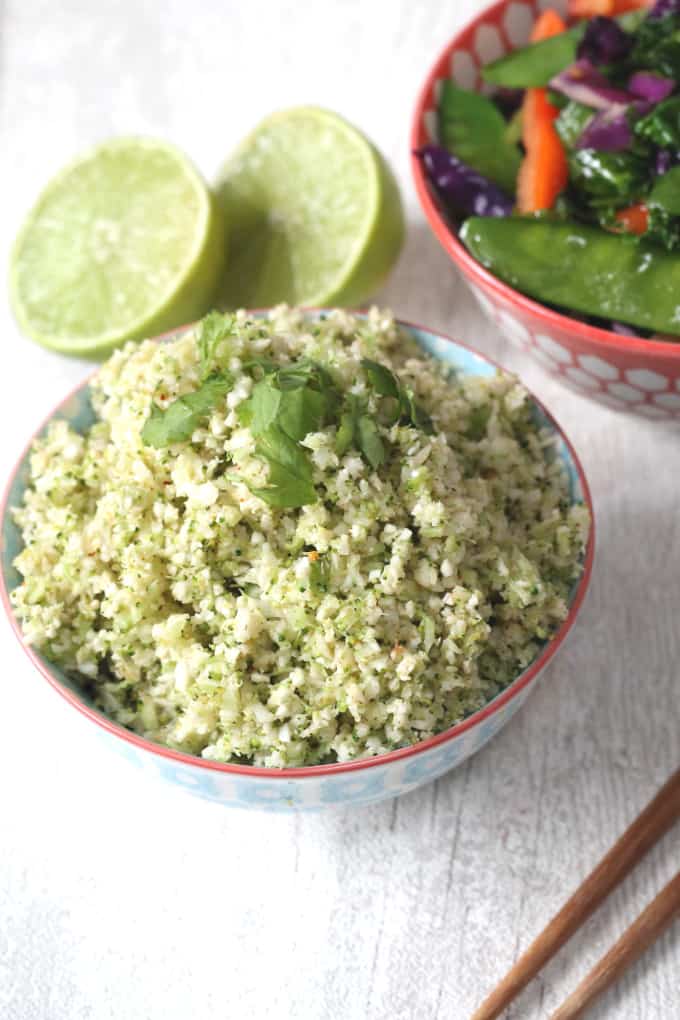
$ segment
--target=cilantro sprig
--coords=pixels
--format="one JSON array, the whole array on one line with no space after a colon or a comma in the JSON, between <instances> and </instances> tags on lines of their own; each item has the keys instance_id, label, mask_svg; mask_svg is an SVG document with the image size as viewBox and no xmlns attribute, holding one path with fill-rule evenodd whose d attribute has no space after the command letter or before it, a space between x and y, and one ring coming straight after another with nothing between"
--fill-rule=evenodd
<instances>
[{"instance_id":1,"label":"cilantro sprig","mask_svg":"<svg viewBox=\"0 0 680 1020\"><path fill-rule=\"evenodd\" d=\"M233 381L229 374L215 375L208 377L196 391L176 399L163 409L154 404L141 432L142 441L147 445L160 448L190 439L194 431L205 422L220 401L232 387Z\"/></svg>"},{"instance_id":2,"label":"cilantro sprig","mask_svg":"<svg viewBox=\"0 0 680 1020\"><path fill-rule=\"evenodd\" d=\"M232 332L235 321L234 316L217 312L211 312L201 321L201 329L197 343L199 353L201 378L206 379L212 372L222 372L224 363L229 353L228 340Z\"/></svg>"},{"instance_id":3,"label":"cilantro sprig","mask_svg":"<svg viewBox=\"0 0 680 1020\"><path fill-rule=\"evenodd\" d=\"M412 389L401 382L398 377L385 366L380 363L364 358L361 363L366 372L368 379L376 393L382 396L391 398L394 403L392 413L391 424L400 421L428 434L434 434L434 427L431 418L417 401Z\"/></svg>"},{"instance_id":4,"label":"cilantro sprig","mask_svg":"<svg viewBox=\"0 0 680 1020\"><path fill-rule=\"evenodd\" d=\"M259 435L256 447L257 455L267 463L269 469L268 486L259 488L252 487L251 491L271 506L281 508L296 508L317 502L319 497L313 485L311 464L302 447L279 427L272 425Z\"/></svg>"},{"instance_id":5,"label":"cilantro sprig","mask_svg":"<svg viewBox=\"0 0 680 1020\"><path fill-rule=\"evenodd\" d=\"M368 412L364 403L354 394L350 394L347 399L336 436L336 451L340 457L352 446L356 446L375 471L387 460L387 451L375 421Z\"/></svg>"},{"instance_id":6,"label":"cilantro sprig","mask_svg":"<svg viewBox=\"0 0 680 1020\"><path fill-rule=\"evenodd\" d=\"M174 400L164 409L152 403L150 414L141 431L141 438L146 445L161 448L190 439L194 431L203 424L233 385L233 377L220 364L224 343L233 329L234 317L213 312L203 319L197 343L199 352L201 384L197 390Z\"/></svg>"},{"instance_id":7,"label":"cilantro sprig","mask_svg":"<svg viewBox=\"0 0 680 1020\"><path fill-rule=\"evenodd\" d=\"M312 482L312 467L306 452L300 443L308 434L318 431L331 421L341 398L330 375L320 364L308 359L303 359L277 368L267 365L260 365L265 375L253 386L251 397L239 406L239 417L249 428L256 440L256 454L269 466L269 483L267 487L251 490L270 505L280 507L297 507L316 502L318 498Z\"/></svg>"},{"instance_id":8,"label":"cilantro sprig","mask_svg":"<svg viewBox=\"0 0 680 1020\"><path fill-rule=\"evenodd\" d=\"M307 450L301 445L306 436L330 425L337 425L335 450L341 457L353 445L375 471L388 460L388 451L379 424L400 422L430 434L434 431L430 417L416 400L413 391L385 366L367 358L361 362L370 389L381 399L378 417L370 410L368 400L354 393L342 394L329 371L316 361L305 357L282 365L266 357L256 357L242 365L255 379L249 398L238 406L240 422L248 427L256 441L255 453L268 467L267 485L250 490L272 507L295 508L317 502L318 495L314 486L312 466ZM203 320L197 342L201 382L198 389L173 401L164 409L154 404L140 434L144 444L159 448L190 439L194 431L206 421L234 384L227 367L230 351L230 339L235 321L233 316L212 313Z\"/></svg>"}]
</instances>

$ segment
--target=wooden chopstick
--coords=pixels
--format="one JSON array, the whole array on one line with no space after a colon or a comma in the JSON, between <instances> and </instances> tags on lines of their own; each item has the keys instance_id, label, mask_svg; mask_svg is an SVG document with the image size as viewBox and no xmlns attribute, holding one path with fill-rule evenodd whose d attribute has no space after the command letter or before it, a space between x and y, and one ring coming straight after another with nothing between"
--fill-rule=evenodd
<instances>
[{"instance_id":1,"label":"wooden chopstick","mask_svg":"<svg viewBox=\"0 0 680 1020\"><path fill-rule=\"evenodd\" d=\"M563 1004L551 1015L550 1020L575 1020L581 1016L593 1001L622 975L674 921L680 918L680 871L662 890L631 925L614 945L600 960Z\"/></svg>"},{"instance_id":2,"label":"wooden chopstick","mask_svg":"<svg viewBox=\"0 0 680 1020\"><path fill-rule=\"evenodd\" d=\"M680 769L677 770L603 858L591 873L523 954L494 990L474 1013L470 1020L495 1020L541 969L572 936L612 891L680 818Z\"/></svg>"}]
</instances>

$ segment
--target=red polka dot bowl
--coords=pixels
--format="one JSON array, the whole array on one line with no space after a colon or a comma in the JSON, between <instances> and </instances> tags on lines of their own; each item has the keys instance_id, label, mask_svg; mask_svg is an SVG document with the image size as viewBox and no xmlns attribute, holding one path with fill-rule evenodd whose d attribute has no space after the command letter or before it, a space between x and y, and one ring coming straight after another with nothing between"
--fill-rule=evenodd
<instances>
[{"instance_id":1,"label":"red polka dot bowl","mask_svg":"<svg viewBox=\"0 0 680 1020\"><path fill-rule=\"evenodd\" d=\"M546 307L497 279L474 259L461 242L428 183L419 159L412 155L412 171L419 200L431 228L460 271L485 314L495 323L509 343L537 361L552 375L586 395L619 410L631 411L651 419L680 419L680 344L667 340L630 338L580 321ZM451 76L460 87L483 90L480 67L527 43L534 20L548 6L564 14L567 0L501 0L485 9L449 42L430 69L417 101L411 131L411 151L437 140L437 101L442 81Z\"/></svg>"}]
</instances>

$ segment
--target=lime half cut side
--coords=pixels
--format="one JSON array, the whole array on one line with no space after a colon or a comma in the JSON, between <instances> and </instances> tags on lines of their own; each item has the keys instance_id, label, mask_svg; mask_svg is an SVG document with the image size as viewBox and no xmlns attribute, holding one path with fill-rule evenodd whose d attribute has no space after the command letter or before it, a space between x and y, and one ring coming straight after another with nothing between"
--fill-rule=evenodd
<instances>
[{"instance_id":1,"label":"lime half cut side","mask_svg":"<svg viewBox=\"0 0 680 1020\"><path fill-rule=\"evenodd\" d=\"M46 346L66 353L88 357L101 357L126 340L150 336L194 320L208 310L224 265L225 241L221 210L201 177L180 151L160 141L123 137L101 144L61 171L47 186L28 215L14 246L10 272L11 301L18 323L27 335Z\"/></svg>"},{"instance_id":2,"label":"lime half cut side","mask_svg":"<svg viewBox=\"0 0 680 1020\"><path fill-rule=\"evenodd\" d=\"M229 229L229 257L221 297L224 307L267 307L282 302L303 305L360 305L378 289L398 256L405 230L398 186L382 156L362 134L335 113L314 107L301 107L277 113L264 120L242 144L223 167L216 189Z\"/></svg>"}]
</instances>

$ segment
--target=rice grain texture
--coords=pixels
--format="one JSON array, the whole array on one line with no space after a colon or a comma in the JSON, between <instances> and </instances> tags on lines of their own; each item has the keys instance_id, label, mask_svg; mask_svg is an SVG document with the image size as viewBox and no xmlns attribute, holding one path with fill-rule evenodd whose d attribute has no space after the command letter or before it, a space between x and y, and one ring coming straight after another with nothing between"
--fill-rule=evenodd
<instances>
[{"instance_id":1,"label":"rice grain texture","mask_svg":"<svg viewBox=\"0 0 680 1020\"><path fill-rule=\"evenodd\" d=\"M282 306L261 320L239 312L218 354L232 381L229 391L188 439L160 449L144 444L140 434L153 403L162 408L201 385L197 327L171 343L130 344L110 357L91 385L97 422L83 437L58 420L35 444L24 505L14 511L26 545L15 562L24 579L12 598L25 635L50 661L75 674L110 718L154 741L210 759L275 767L309 765L375 755L420 741L453 725L488 702L524 669L566 616L568 594L579 575L590 521L586 507L571 504L563 464L550 456L551 439L532 422L528 394L513 376L500 373L491 378L451 377L400 332L389 314L373 309L365 321L338 310L319 322ZM304 358L322 365L345 400L351 393L376 425L387 459L375 470L355 444L338 454L338 420L304 436L299 445L311 465L316 502L290 509L271 506L252 491L267 486L269 469L239 408L249 398L265 364L288 365ZM372 387L363 364L365 357L388 367L433 419L433 434L386 413L390 402Z\"/></svg>"}]
</instances>

